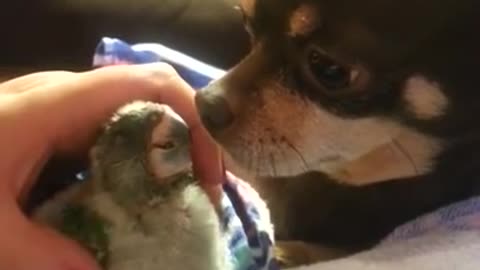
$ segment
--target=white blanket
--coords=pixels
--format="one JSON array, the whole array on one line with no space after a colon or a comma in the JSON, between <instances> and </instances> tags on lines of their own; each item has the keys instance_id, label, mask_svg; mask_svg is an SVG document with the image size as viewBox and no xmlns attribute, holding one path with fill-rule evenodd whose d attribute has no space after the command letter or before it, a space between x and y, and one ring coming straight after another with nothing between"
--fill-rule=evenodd
<instances>
[{"instance_id":1,"label":"white blanket","mask_svg":"<svg viewBox=\"0 0 480 270\"><path fill-rule=\"evenodd\" d=\"M437 211L419 218L400 227L375 248L343 259L296 268L298 270L420 270L480 270L480 197L478 197L446 207Z\"/></svg>"}]
</instances>

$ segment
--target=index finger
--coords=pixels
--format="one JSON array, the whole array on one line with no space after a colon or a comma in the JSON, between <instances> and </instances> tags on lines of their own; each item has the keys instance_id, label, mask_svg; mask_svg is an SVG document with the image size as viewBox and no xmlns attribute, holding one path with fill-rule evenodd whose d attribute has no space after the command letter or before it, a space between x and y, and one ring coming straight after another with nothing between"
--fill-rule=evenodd
<instances>
[{"instance_id":1,"label":"index finger","mask_svg":"<svg viewBox=\"0 0 480 270\"><path fill-rule=\"evenodd\" d=\"M48 90L29 91L32 96L31 102L37 104L36 109L29 104L29 110L39 123L48 123L46 129L51 140L53 150L70 153L81 151L91 145L100 125L106 121L118 107L135 100L147 100L167 104L173 108L187 123L190 127L192 140L192 157L196 174L205 183L217 184L223 178L219 149L202 125L196 110L194 102L195 91L182 79L178 75L170 65L160 63L143 65L106 67L78 74L78 76Z\"/></svg>"}]
</instances>

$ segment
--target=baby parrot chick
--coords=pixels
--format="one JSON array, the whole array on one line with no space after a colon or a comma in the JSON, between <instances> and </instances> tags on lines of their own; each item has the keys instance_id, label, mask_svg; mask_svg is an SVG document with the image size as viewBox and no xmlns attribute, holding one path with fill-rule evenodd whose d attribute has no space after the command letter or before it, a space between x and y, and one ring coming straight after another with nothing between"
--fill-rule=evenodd
<instances>
[{"instance_id":1,"label":"baby parrot chick","mask_svg":"<svg viewBox=\"0 0 480 270\"><path fill-rule=\"evenodd\" d=\"M90 170L88 179L77 183L40 206L34 213L34 219L49 225L75 240L92 253L105 270L228 270L232 268L225 255L226 245L218 215L215 208L192 174L189 146L189 134L187 125L169 106L148 102L138 101L126 105L119 109L104 127L90 153Z\"/></svg>"}]
</instances>

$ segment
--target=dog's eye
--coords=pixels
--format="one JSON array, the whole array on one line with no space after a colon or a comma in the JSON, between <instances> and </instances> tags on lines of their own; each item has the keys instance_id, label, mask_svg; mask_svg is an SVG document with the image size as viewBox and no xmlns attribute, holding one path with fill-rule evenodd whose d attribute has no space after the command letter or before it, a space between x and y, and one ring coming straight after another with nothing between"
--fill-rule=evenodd
<instances>
[{"instance_id":1,"label":"dog's eye","mask_svg":"<svg viewBox=\"0 0 480 270\"><path fill-rule=\"evenodd\" d=\"M306 59L306 63L305 67L308 77L313 80L315 84L320 84L320 86L330 92L339 91L348 87L350 82L350 69L338 63L317 48L311 48L307 50Z\"/></svg>"}]
</instances>

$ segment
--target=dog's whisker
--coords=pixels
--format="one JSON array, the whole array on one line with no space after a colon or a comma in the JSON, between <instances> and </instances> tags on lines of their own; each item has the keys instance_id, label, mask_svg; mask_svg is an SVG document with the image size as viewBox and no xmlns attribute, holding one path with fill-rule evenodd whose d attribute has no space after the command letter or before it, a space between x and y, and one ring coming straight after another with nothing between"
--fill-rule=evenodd
<instances>
[{"instance_id":1,"label":"dog's whisker","mask_svg":"<svg viewBox=\"0 0 480 270\"><path fill-rule=\"evenodd\" d=\"M283 161L284 166L286 166L287 167L285 171L289 171L290 169L288 165L289 164L288 159L288 157L284 148L282 147L280 147L280 149Z\"/></svg>"},{"instance_id":2,"label":"dog's whisker","mask_svg":"<svg viewBox=\"0 0 480 270\"><path fill-rule=\"evenodd\" d=\"M259 164L257 164L257 167L262 167L266 169L268 162L266 162L266 159L261 158L265 156L264 143L263 139L260 139L259 141L260 147L259 160Z\"/></svg>"},{"instance_id":3,"label":"dog's whisker","mask_svg":"<svg viewBox=\"0 0 480 270\"><path fill-rule=\"evenodd\" d=\"M394 145L406 158L412 166L413 170L414 170L415 174L419 175L419 171L412 156L408 153L407 149L405 149L397 139L393 138L392 137L392 141Z\"/></svg>"},{"instance_id":4,"label":"dog's whisker","mask_svg":"<svg viewBox=\"0 0 480 270\"><path fill-rule=\"evenodd\" d=\"M255 151L255 165L254 163L255 171L255 176L259 176L260 174L260 162L261 154L260 156L259 152Z\"/></svg>"},{"instance_id":5,"label":"dog's whisker","mask_svg":"<svg viewBox=\"0 0 480 270\"><path fill-rule=\"evenodd\" d=\"M304 167L304 171L309 171L309 167L308 164L303 156L299 150L291 143L287 140L285 140L285 142L289 148L291 148L297 155L301 161Z\"/></svg>"},{"instance_id":6,"label":"dog's whisker","mask_svg":"<svg viewBox=\"0 0 480 270\"><path fill-rule=\"evenodd\" d=\"M252 170L252 166L253 158L251 158L251 153L247 150L246 150L250 144L247 140L247 142L244 141L241 146L240 149L242 149L241 153L241 157L242 161L246 162L246 168L249 172L250 171Z\"/></svg>"},{"instance_id":7,"label":"dog's whisker","mask_svg":"<svg viewBox=\"0 0 480 270\"><path fill-rule=\"evenodd\" d=\"M250 171L252 170L254 165L253 162L253 158L247 153L249 152L244 150L243 153L243 157L241 157L245 160L247 160L247 170Z\"/></svg>"},{"instance_id":8,"label":"dog's whisker","mask_svg":"<svg viewBox=\"0 0 480 270\"><path fill-rule=\"evenodd\" d=\"M247 169L250 171L252 171L254 166L256 165L254 164L253 163L254 159L247 154L246 153L246 157L248 161L246 162L248 162L247 165Z\"/></svg>"},{"instance_id":9,"label":"dog's whisker","mask_svg":"<svg viewBox=\"0 0 480 270\"><path fill-rule=\"evenodd\" d=\"M275 161L275 157L273 153L270 153L270 161L271 167L273 171L273 176L277 176L277 171Z\"/></svg>"},{"instance_id":10,"label":"dog's whisker","mask_svg":"<svg viewBox=\"0 0 480 270\"><path fill-rule=\"evenodd\" d=\"M278 148L278 152L281 156L277 158L277 162L278 160L281 164L281 172L284 173L289 173L290 171L288 159L288 156L283 146L284 145L280 143L279 145L277 142L276 147L277 150Z\"/></svg>"}]
</instances>

